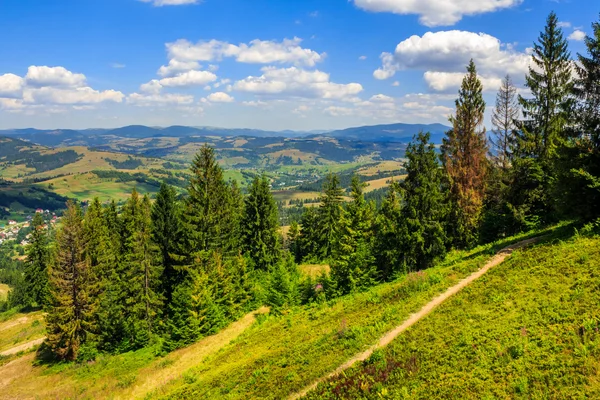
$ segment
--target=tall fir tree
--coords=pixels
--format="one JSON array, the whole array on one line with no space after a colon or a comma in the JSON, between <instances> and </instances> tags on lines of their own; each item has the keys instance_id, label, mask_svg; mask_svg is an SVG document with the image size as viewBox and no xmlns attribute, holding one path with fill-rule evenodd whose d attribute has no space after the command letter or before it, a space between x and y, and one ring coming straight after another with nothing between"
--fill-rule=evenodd
<instances>
[{"instance_id":1,"label":"tall fir tree","mask_svg":"<svg viewBox=\"0 0 600 400\"><path fill-rule=\"evenodd\" d=\"M555 220L558 196L554 193L559 172L557 155L568 139L566 133L572 116L573 98L572 64L567 42L560 27L557 15L553 12L548 17L544 31L540 33L539 40L533 45L532 64L526 77L526 85L533 96L528 99L519 96L519 101L522 107L523 119L518 124L517 139L515 148L510 189L507 198L515 223L526 230Z\"/></svg>"},{"instance_id":2,"label":"tall fir tree","mask_svg":"<svg viewBox=\"0 0 600 400\"><path fill-rule=\"evenodd\" d=\"M446 237L444 223L446 216L446 194L442 191L443 179L443 172L438 161L438 157L434 144L429 142L430 138L430 133L420 133L407 148L406 155L408 161L405 165L407 175L404 181L399 184L404 200L401 210L400 221L400 233L405 235L401 239L401 248L402 258L401 271L408 272L428 268L433 266L436 260L443 259L446 253Z\"/></svg>"},{"instance_id":3,"label":"tall fir tree","mask_svg":"<svg viewBox=\"0 0 600 400\"><path fill-rule=\"evenodd\" d=\"M320 204L318 211L318 237L319 255L321 260L327 260L331 258L336 241L339 239L340 229L340 221L342 213L343 196L344 192L340 185L339 175L329 173L323 185L323 191Z\"/></svg>"},{"instance_id":4,"label":"tall fir tree","mask_svg":"<svg viewBox=\"0 0 600 400\"><path fill-rule=\"evenodd\" d=\"M456 104L456 113L449 119L453 126L443 141L442 151L444 167L450 183L451 201L449 224L450 229L449 236L457 247L468 247L474 245L478 238L478 231L485 190L487 163L486 155L488 151L486 133L483 123L485 104L482 94L483 88L478 76L474 62L471 60L467 68L467 73L463 80Z\"/></svg>"},{"instance_id":5,"label":"tall fir tree","mask_svg":"<svg viewBox=\"0 0 600 400\"><path fill-rule=\"evenodd\" d=\"M365 289L374 284L376 276L375 259L373 255L373 239L374 205L365 201L363 189L367 186L355 175L351 182L351 194L352 200L342 212L339 227L339 236L334 244L331 262L331 276L340 294L345 294Z\"/></svg>"},{"instance_id":6,"label":"tall fir tree","mask_svg":"<svg viewBox=\"0 0 600 400\"><path fill-rule=\"evenodd\" d=\"M175 259L177 252L177 246L180 234L180 219L181 215L175 189L167 184L163 183L160 188L155 201L152 207L151 217L152 223L152 239L159 249L160 253L160 263L163 267L160 279L162 293L166 304L170 303L175 286L182 280L182 273L177 267Z\"/></svg>"},{"instance_id":7,"label":"tall fir tree","mask_svg":"<svg viewBox=\"0 0 600 400\"><path fill-rule=\"evenodd\" d=\"M24 275L25 297L27 306L34 307L43 307L47 305L48 301L48 282L49 278L48 273L50 260L49 253L49 248L47 229L44 227L45 223L41 213L36 213L31 222L32 229L30 243L27 249L27 257L24 264Z\"/></svg>"},{"instance_id":8,"label":"tall fir tree","mask_svg":"<svg viewBox=\"0 0 600 400\"><path fill-rule=\"evenodd\" d=\"M79 206L69 201L62 219L62 226L56 234L56 245L55 258L50 275L50 304L46 317L47 343L50 349L57 358L65 360L76 360L80 346L93 336L95 319L94 315L93 302L88 293L89 288L93 284L91 275L85 259L85 255L82 211Z\"/></svg>"},{"instance_id":9,"label":"tall fir tree","mask_svg":"<svg viewBox=\"0 0 600 400\"><path fill-rule=\"evenodd\" d=\"M298 243L298 259L301 261L316 262L320 261L321 255L319 232L319 213L317 208L313 207L307 207L304 212L301 219L300 237Z\"/></svg>"},{"instance_id":10,"label":"tall fir tree","mask_svg":"<svg viewBox=\"0 0 600 400\"><path fill-rule=\"evenodd\" d=\"M564 202L564 210L567 215L589 220L600 218L600 53L600 20L592 24L592 34L585 38L586 55L578 54L578 62L575 67L577 77L575 81L574 93L577 99L576 114L577 123L574 136L564 148L561 155L563 170L561 177L561 191L560 195Z\"/></svg>"},{"instance_id":11,"label":"tall fir tree","mask_svg":"<svg viewBox=\"0 0 600 400\"><path fill-rule=\"evenodd\" d=\"M289 230L286 236L287 236L286 244L289 251L293 257L296 262L301 262L300 235L300 227L297 221L292 221L290 225Z\"/></svg>"},{"instance_id":12,"label":"tall fir tree","mask_svg":"<svg viewBox=\"0 0 600 400\"><path fill-rule=\"evenodd\" d=\"M392 181L387 191L386 197L383 202L380 210L376 217L374 229L376 239L374 246L374 250L379 279L386 281L392 280L400 271L402 252L401 250L402 246L401 238L406 237L406 234L400 231L402 195L398 181Z\"/></svg>"},{"instance_id":13,"label":"tall fir tree","mask_svg":"<svg viewBox=\"0 0 600 400\"><path fill-rule=\"evenodd\" d=\"M147 195L140 199L138 193L134 190L123 211L124 229L124 247L125 251L122 259L125 284L123 288L125 309L124 316L126 339L129 347L134 348L142 347L148 343L153 335L158 329L157 315L161 306L161 299L158 293L159 285L158 279L161 273L158 250L151 237L151 205Z\"/></svg>"},{"instance_id":14,"label":"tall fir tree","mask_svg":"<svg viewBox=\"0 0 600 400\"><path fill-rule=\"evenodd\" d=\"M244 253L248 255L253 266L257 269L268 271L270 267L278 263L280 259L279 232L279 223L277 206L270 189L270 185L268 179L264 176L260 178L256 176L248 190L249 192L244 201L244 215L242 221L242 249Z\"/></svg>"},{"instance_id":15,"label":"tall fir tree","mask_svg":"<svg viewBox=\"0 0 600 400\"><path fill-rule=\"evenodd\" d=\"M490 154L495 166L500 168L505 171L509 168L511 161L513 149L515 145L516 123L520 113L519 105L517 95L517 89L512 80L509 74L505 76L496 97L496 104L492 114L492 121L493 129L490 138L491 150Z\"/></svg>"}]
</instances>

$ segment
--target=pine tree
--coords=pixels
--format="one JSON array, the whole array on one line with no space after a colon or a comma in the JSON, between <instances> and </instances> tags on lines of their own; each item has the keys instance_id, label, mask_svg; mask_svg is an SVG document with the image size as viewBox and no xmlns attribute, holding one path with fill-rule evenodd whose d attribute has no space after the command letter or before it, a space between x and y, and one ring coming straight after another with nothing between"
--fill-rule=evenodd
<instances>
[{"instance_id":1,"label":"pine tree","mask_svg":"<svg viewBox=\"0 0 600 400\"><path fill-rule=\"evenodd\" d=\"M56 233L56 247L55 258L50 275L50 305L46 316L47 330L47 343L54 355L60 359L69 360L75 359L82 344L91 338L94 331L94 316L93 301L88 294L91 278L84 255L84 241L82 212L79 206L69 201L62 219L62 228Z\"/></svg>"},{"instance_id":2,"label":"pine tree","mask_svg":"<svg viewBox=\"0 0 600 400\"><path fill-rule=\"evenodd\" d=\"M523 109L524 119L520 125L521 135L519 142L520 156L533 156L539 158L542 162L550 160L554 157L557 148L564 139L563 132L568 123L573 105L573 100L570 96L573 84L572 80L571 61L567 40L565 39L556 14L552 12L548 16L545 28L538 40L533 46L532 65L526 78L526 85L534 96L530 99L526 99L519 95L519 101Z\"/></svg>"},{"instance_id":3,"label":"pine tree","mask_svg":"<svg viewBox=\"0 0 600 400\"><path fill-rule=\"evenodd\" d=\"M400 231L402 194L398 182L392 181L388 188L386 197L376 218L374 228L376 240L375 239L374 251L379 279L386 281L393 279L397 273L401 272L400 269L402 254L401 249L401 238L407 235Z\"/></svg>"},{"instance_id":4,"label":"pine tree","mask_svg":"<svg viewBox=\"0 0 600 400\"><path fill-rule=\"evenodd\" d=\"M409 145L406 154L408 161L405 165L407 176L399 185L403 195L404 203L401 209L400 230L404 235L401 239L402 262L401 269L406 272L428 268L433 266L436 260L442 259L446 253L446 237L443 223L446 217L446 197L442 190L443 174L434 145L429 142L430 134L419 133L415 140Z\"/></svg>"},{"instance_id":5,"label":"pine tree","mask_svg":"<svg viewBox=\"0 0 600 400\"><path fill-rule=\"evenodd\" d=\"M49 255L47 231L44 227L44 221L41 213L36 213L31 223L32 228L30 244L27 249L27 258L25 262L24 269L25 298L28 306L44 307L48 302L48 272L50 259Z\"/></svg>"},{"instance_id":6,"label":"pine tree","mask_svg":"<svg viewBox=\"0 0 600 400\"><path fill-rule=\"evenodd\" d=\"M496 101L496 106L492 113L493 134L490 138L490 143L492 147L491 157L495 165L505 171L509 168L512 155L512 150L515 144L515 131L516 127L515 122L519 115L519 106L517 96L517 89L514 85L510 76L506 75L497 94Z\"/></svg>"},{"instance_id":7,"label":"pine tree","mask_svg":"<svg viewBox=\"0 0 600 400\"><path fill-rule=\"evenodd\" d=\"M328 260L332 255L334 245L339 238L340 228L340 220L342 213L343 196L344 192L340 185L339 176L335 174L330 173L325 180L323 187L323 192L321 196L321 202L318 211L318 251L321 260Z\"/></svg>"},{"instance_id":8,"label":"pine tree","mask_svg":"<svg viewBox=\"0 0 600 400\"><path fill-rule=\"evenodd\" d=\"M374 212L374 204L365 202L364 193L365 185L356 175L352 177L351 192L352 201L341 214L339 237L334 246L333 255L331 263L331 274L340 294L345 294L367 288L373 284L376 274L374 257L372 251Z\"/></svg>"},{"instance_id":9,"label":"pine tree","mask_svg":"<svg viewBox=\"0 0 600 400\"><path fill-rule=\"evenodd\" d=\"M123 271L125 276L123 291L125 295L124 301L125 307L124 318L126 334L126 339L132 348L142 347L148 343L152 336L158 329L157 315L161 305L161 300L158 294L158 279L161 273L160 266L157 261L159 260L158 248L153 243L151 237L151 207L149 199L146 195L141 201L135 189L123 210L124 228L124 238Z\"/></svg>"},{"instance_id":10,"label":"pine tree","mask_svg":"<svg viewBox=\"0 0 600 400\"><path fill-rule=\"evenodd\" d=\"M600 217L600 76L600 20L592 24L592 35L585 38L585 43L587 51L586 55L578 54L578 64L576 64L577 78L575 82L574 93L578 101L576 109L577 124L575 137L565 148L562 155L564 172L561 177L561 186L567 214L576 216L586 220L591 220Z\"/></svg>"},{"instance_id":11,"label":"pine tree","mask_svg":"<svg viewBox=\"0 0 600 400\"><path fill-rule=\"evenodd\" d=\"M567 137L565 128L569 126L573 107L573 99L571 95L573 87L570 55L567 42L560 27L555 12L548 16L545 28L533 48L532 65L526 78L526 85L534 96L529 99L518 97L523 110L524 120L519 122L512 173L512 180L508 200L516 220L525 228L532 228L556 219L556 200L560 198L554 192L558 173L557 152L566 143Z\"/></svg>"},{"instance_id":12,"label":"pine tree","mask_svg":"<svg viewBox=\"0 0 600 400\"><path fill-rule=\"evenodd\" d=\"M160 278L161 288L166 304L171 302L173 292L177 283L181 281L182 277L182 273L177 269L174 257L177 252L177 246L180 234L180 212L176 197L176 192L174 188L164 183L163 182L157 195L156 200L152 207L151 219L152 221L152 238L154 243L158 246L160 253L160 263L163 267L162 274Z\"/></svg>"},{"instance_id":13,"label":"pine tree","mask_svg":"<svg viewBox=\"0 0 600 400\"><path fill-rule=\"evenodd\" d=\"M249 188L249 192L245 199L244 215L242 221L242 251L249 256L253 266L257 269L266 271L280 260L279 233L279 223L277 210L277 206L270 190L269 182L265 176L261 178L256 177L251 184Z\"/></svg>"},{"instance_id":14,"label":"pine tree","mask_svg":"<svg viewBox=\"0 0 600 400\"><path fill-rule=\"evenodd\" d=\"M292 221L290 225L289 230L287 234L287 247L296 262L301 262L300 235L300 226L296 221Z\"/></svg>"},{"instance_id":15,"label":"pine tree","mask_svg":"<svg viewBox=\"0 0 600 400\"><path fill-rule=\"evenodd\" d=\"M299 250L299 260L307 262L319 262L321 257L319 231L319 213L317 209L313 207L307 207L302 215L301 224L300 237L298 246Z\"/></svg>"},{"instance_id":16,"label":"pine tree","mask_svg":"<svg viewBox=\"0 0 600 400\"><path fill-rule=\"evenodd\" d=\"M485 181L487 166L487 146L486 133L483 124L485 105L482 94L483 88L477 76L475 63L471 60L467 68L467 74L463 80L456 104L456 114L450 118L453 128L448 132L442 147L443 160L446 173L449 179L451 195L450 232L449 236L457 246L472 246L477 240L477 235L485 190Z\"/></svg>"}]
</instances>

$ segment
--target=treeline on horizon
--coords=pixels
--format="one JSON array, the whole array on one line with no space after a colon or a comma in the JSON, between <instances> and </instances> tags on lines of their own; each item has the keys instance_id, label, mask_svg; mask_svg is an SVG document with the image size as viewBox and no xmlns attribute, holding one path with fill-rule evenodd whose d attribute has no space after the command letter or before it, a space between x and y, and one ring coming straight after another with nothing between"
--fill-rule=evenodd
<instances>
[{"instance_id":1,"label":"treeline on horizon","mask_svg":"<svg viewBox=\"0 0 600 400\"><path fill-rule=\"evenodd\" d=\"M54 239L49 238L36 217L24 272L9 295L11 306L42 307L47 313L47 342L40 352L64 360L89 360L99 352L116 353L153 345L165 353L216 332L251 309L267 304L275 314L295 305L324 302L436 264L451 248L462 249L571 218L587 223L587 230L600 228L600 22L592 24L594 34L585 39L587 53L573 62L556 16L553 12L533 49L531 67L525 81L531 96L520 97L509 75L501 84L493 114L494 129L489 136L483 125L485 105L475 63L471 60L461 86L449 131L438 154L427 133L420 133L407 148L406 179L392 183L379 210L364 197L364 183L356 176L351 181L351 201L345 203L338 175L330 174L324 182L319 206L306 209L299 223L293 222L285 240L280 233L277 208L266 177L255 177L245 197L235 182L226 182L211 147L204 146L193 160L187 194L179 200L173 188L163 183L154 203L134 191L120 212L114 203L103 207L97 199L85 211L70 202ZM297 262L330 263L331 272L314 278L299 275Z\"/></svg>"}]
</instances>

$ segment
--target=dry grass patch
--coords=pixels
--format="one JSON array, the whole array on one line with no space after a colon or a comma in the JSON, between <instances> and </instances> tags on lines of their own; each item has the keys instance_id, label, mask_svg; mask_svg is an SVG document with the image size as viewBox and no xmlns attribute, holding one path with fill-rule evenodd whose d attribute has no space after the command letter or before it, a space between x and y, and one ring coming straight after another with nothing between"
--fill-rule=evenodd
<instances>
[{"instance_id":1,"label":"dry grass patch","mask_svg":"<svg viewBox=\"0 0 600 400\"><path fill-rule=\"evenodd\" d=\"M8 285L1 283L0 284L0 301L5 300L6 300L7 296L10 289Z\"/></svg>"},{"instance_id":2,"label":"dry grass patch","mask_svg":"<svg viewBox=\"0 0 600 400\"><path fill-rule=\"evenodd\" d=\"M402 170L404 163L399 161L383 161L376 165L368 166L362 168L358 170L358 175L369 176L373 176L379 173L397 171Z\"/></svg>"},{"instance_id":3,"label":"dry grass patch","mask_svg":"<svg viewBox=\"0 0 600 400\"><path fill-rule=\"evenodd\" d=\"M299 270L303 275L308 276L315 278L322 274L324 272L329 275L331 267L326 264L305 264L299 266Z\"/></svg>"},{"instance_id":4,"label":"dry grass patch","mask_svg":"<svg viewBox=\"0 0 600 400\"><path fill-rule=\"evenodd\" d=\"M367 193L375 190L387 187L391 184L392 180L396 181L400 181L404 179L405 179L406 175L395 175L397 176L383 178L369 181L366 181L367 187L365 188L365 192Z\"/></svg>"},{"instance_id":5,"label":"dry grass patch","mask_svg":"<svg viewBox=\"0 0 600 400\"><path fill-rule=\"evenodd\" d=\"M45 329L44 318L42 312L34 312L32 313L20 313L16 314L9 319L0 323L0 353L7 352L14 348L37 339L45 337Z\"/></svg>"}]
</instances>

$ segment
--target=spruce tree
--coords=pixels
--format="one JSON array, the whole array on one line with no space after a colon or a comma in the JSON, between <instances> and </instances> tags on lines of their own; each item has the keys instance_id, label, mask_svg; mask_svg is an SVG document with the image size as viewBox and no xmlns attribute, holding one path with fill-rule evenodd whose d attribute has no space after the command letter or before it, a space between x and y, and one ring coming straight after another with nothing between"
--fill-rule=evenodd
<instances>
[{"instance_id":1,"label":"spruce tree","mask_svg":"<svg viewBox=\"0 0 600 400\"><path fill-rule=\"evenodd\" d=\"M161 272L158 250L151 238L151 205L148 197L144 196L141 201L135 189L123 210L124 228L124 239L123 270L125 279L123 288L125 309L124 316L126 339L132 348L142 347L148 343L152 336L158 329L157 315L161 306L161 300L158 294L159 279Z\"/></svg>"},{"instance_id":2,"label":"spruce tree","mask_svg":"<svg viewBox=\"0 0 600 400\"><path fill-rule=\"evenodd\" d=\"M182 273L177 269L174 257L177 252L177 246L180 234L180 212L175 189L163 182L157 195L156 200L152 207L151 219L152 221L152 238L154 243L158 246L160 253L160 263L163 267L162 274L160 278L161 290L166 304L170 303L175 286L182 278Z\"/></svg>"},{"instance_id":3,"label":"spruce tree","mask_svg":"<svg viewBox=\"0 0 600 400\"><path fill-rule=\"evenodd\" d=\"M526 229L552 221L556 218L556 201L559 197L554 193L558 172L557 151L567 143L566 129L569 125L573 107L572 88L572 64L567 42L560 27L556 14L552 12L548 17L545 28L533 48L532 65L526 78L526 85L531 92L532 98L527 99L519 97L524 119L518 123L518 133L512 172L512 180L508 200L516 220Z\"/></svg>"},{"instance_id":4,"label":"spruce tree","mask_svg":"<svg viewBox=\"0 0 600 400\"><path fill-rule=\"evenodd\" d=\"M400 270L402 253L401 248L402 244L401 239L407 235L401 232L400 228L401 218L401 204L403 201L401 191L398 182L392 181L387 191L386 197L383 202L380 210L375 220L375 228L374 226L375 238L374 251L379 279L386 281L393 279Z\"/></svg>"},{"instance_id":5,"label":"spruce tree","mask_svg":"<svg viewBox=\"0 0 600 400\"><path fill-rule=\"evenodd\" d=\"M318 211L318 219L317 223L318 235L318 252L321 260L329 260L333 253L333 248L336 242L339 238L340 230L340 221L342 214L343 195L344 193L340 185L339 175L329 173L323 185L323 191L320 204Z\"/></svg>"},{"instance_id":6,"label":"spruce tree","mask_svg":"<svg viewBox=\"0 0 600 400\"><path fill-rule=\"evenodd\" d=\"M264 176L260 178L256 176L248 190L249 192L244 201L244 213L242 221L242 251L247 254L255 268L266 271L280 260L279 231L279 223L277 206L270 190L270 186L267 178Z\"/></svg>"},{"instance_id":7,"label":"spruce tree","mask_svg":"<svg viewBox=\"0 0 600 400\"><path fill-rule=\"evenodd\" d=\"M483 123L485 108L485 103L482 96L483 86L478 78L475 63L471 60L467 68L467 75L464 77L456 104L456 113L449 119L453 126L443 141L442 151L445 170L450 182L451 200L451 209L449 223L450 230L449 235L455 246L468 247L476 243L485 190L487 163L486 155L488 151L487 146L486 132Z\"/></svg>"},{"instance_id":8,"label":"spruce tree","mask_svg":"<svg viewBox=\"0 0 600 400\"><path fill-rule=\"evenodd\" d=\"M517 89L514 85L510 76L506 75L498 92L496 98L496 105L492 115L493 134L490 138L491 150L491 157L495 165L505 171L509 168L512 155L512 150L515 145L515 137L516 121L519 115L519 107L517 95Z\"/></svg>"},{"instance_id":9,"label":"spruce tree","mask_svg":"<svg viewBox=\"0 0 600 400\"><path fill-rule=\"evenodd\" d=\"M319 262L321 257L319 231L319 213L317 208L313 207L307 207L302 216L299 242L298 246L299 258L300 261L309 262Z\"/></svg>"},{"instance_id":10,"label":"spruce tree","mask_svg":"<svg viewBox=\"0 0 600 400\"><path fill-rule=\"evenodd\" d=\"M62 219L62 226L56 234L56 247L55 258L50 275L50 303L46 317L47 331L47 344L57 358L65 360L72 360L76 359L80 346L91 338L95 330L94 321L93 299L89 298L88 291L92 284L91 275L85 260L83 221L81 208L70 200Z\"/></svg>"},{"instance_id":11,"label":"spruce tree","mask_svg":"<svg viewBox=\"0 0 600 400\"><path fill-rule=\"evenodd\" d=\"M408 147L406 154L408 161L405 165L407 176L400 184L404 201L401 210L400 224L401 242L402 264L400 269L404 272L419 270L432 267L436 260L442 259L446 253L446 237L444 227L444 221L446 217L446 197L442 190L443 174L434 145L429 142L430 133L420 133Z\"/></svg>"},{"instance_id":12,"label":"spruce tree","mask_svg":"<svg viewBox=\"0 0 600 400\"><path fill-rule=\"evenodd\" d=\"M591 220L600 216L600 56L600 20L592 24L592 35L585 37L587 55L578 54L578 64L576 64L577 78L575 82L574 93L578 101L576 109L577 124L575 137L565 148L562 155L564 171L561 177L566 213L587 220Z\"/></svg>"},{"instance_id":13,"label":"spruce tree","mask_svg":"<svg viewBox=\"0 0 600 400\"><path fill-rule=\"evenodd\" d=\"M364 190L366 186L356 175L352 177L351 192L352 201L341 214L339 237L335 243L331 263L331 275L339 293L344 294L367 288L373 284L376 276L375 261L372 251L374 212L374 207L372 203L366 203L364 196Z\"/></svg>"},{"instance_id":14,"label":"spruce tree","mask_svg":"<svg viewBox=\"0 0 600 400\"><path fill-rule=\"evenodd\" d=\"M300 226L296 221L292 221L290 225L289 230L287 234L287 247L296 262L301 262L300 235Z\"/></svg>"},{"instance_id":15,"label":"spruce tree","mask_svg":"<svg viewBox=\"0 0 600 400\"><path fill-rule=\"evenodd\" d=\"M30 243L27 249L27 256L24 267L24 274L25 296L27 305L33 307L44 307L48 302L48 272L50 259L49 254L47 231L44 227L44 221L41 213L36 213L31 223L32 229Z\"/></svg>"}]
</instances>

